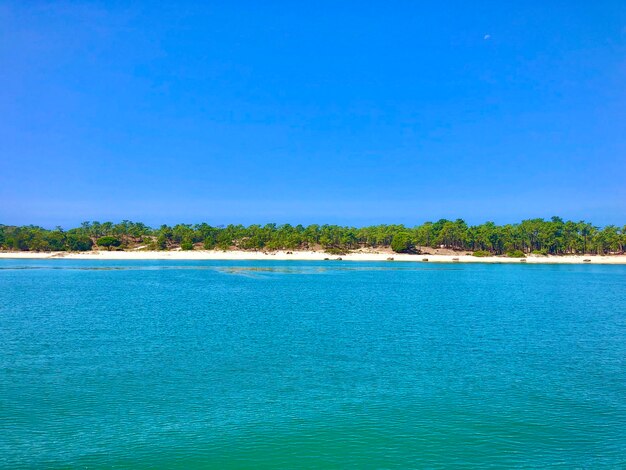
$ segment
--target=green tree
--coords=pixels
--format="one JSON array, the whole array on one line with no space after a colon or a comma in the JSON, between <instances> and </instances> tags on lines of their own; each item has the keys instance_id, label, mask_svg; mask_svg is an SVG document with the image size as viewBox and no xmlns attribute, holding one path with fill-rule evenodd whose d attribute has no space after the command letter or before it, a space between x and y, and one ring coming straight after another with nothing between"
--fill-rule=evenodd
<instances>
[{"instance_id":1,"label":"green tree","mask_svg":"<svg viewBox=\"0 0 626 470\"><path fill-rule=\"evenodd\" d=\"M391 243L391 248L394 252L401 253L410 253L415 251L415 246L412 238L410 234L406 232L399 232L393 236Z\"/></svg>"},{"instance_id":2,"label":"green tree","mask_svg":"<svg viewBox=\"0 0 626 470\"><path fill-rule=\"evenodd\" d=\"M93 245L93 241L88 236L77 233L68 233L65 240L67 249L71 251L86 251L91 250Z\"/></svg>"},{"instance_id":3,"label":"green tree","mask_svg":"<svg viewBox=\"0 0 626 470\"><path fill-rule=\"evenodd\" d=\"M98 238L98 239L96 243L98 246L107 248L108 251L110 251L111 247L117 247L121 245L121 241L117 238L112 236L105 236Z\"/></svg>"},{"instance_id":4,"label":"green tree","mask_svg":"<svg viewBox=\"0 0 626 470\"><path fill-rule=\"evenodd\" d=\"M180 246L182 250L186 251L193 250L194 247L193 242L190 238L186 238L182 240Z\"/></svg>"}]
</instances>

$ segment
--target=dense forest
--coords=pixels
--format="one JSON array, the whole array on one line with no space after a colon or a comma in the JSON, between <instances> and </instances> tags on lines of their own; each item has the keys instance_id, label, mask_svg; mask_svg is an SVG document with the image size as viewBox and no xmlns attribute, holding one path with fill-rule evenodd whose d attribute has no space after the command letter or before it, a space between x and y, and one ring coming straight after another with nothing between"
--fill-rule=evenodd
<instances>
[{"instance_id":1,"label":"dense forest","mask_svg":"<svg viewBox=\"0 0 626 470\"><path fill-rule=\"evenodd\" d=\"M200 249L239 250L323 250L330 253L342 253L364 248L378 249L390 247L393 251L411 253L427 252L430 247L499 255L514 253L551 255L623 253L626 245L626 227L608 226L601 228L587 222L566 221L556 216L549 220L539 219L525 220L517 224L497 225L492 222L470 226L460 219L453 221L444 219L412 227L401 225L380 225L357 228L333 225L311 225L307 226L283 224L213 226L206 224L182 224L152 228L142 223L123 221L117 224L110 222L83 222L80 227L64 230L60 227L50 230L36 226L16 226L0 225L0 249L15 251L85 251L95 249L120 250L131 249L164 250L178 249L187 250Z\"/></svg>"}]
</instances>

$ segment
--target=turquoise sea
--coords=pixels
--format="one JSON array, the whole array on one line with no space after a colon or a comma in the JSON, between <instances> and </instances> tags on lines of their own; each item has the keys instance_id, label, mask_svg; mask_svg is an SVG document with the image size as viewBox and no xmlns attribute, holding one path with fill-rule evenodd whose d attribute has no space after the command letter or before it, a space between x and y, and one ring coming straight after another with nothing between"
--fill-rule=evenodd
<instances>
[{"instance_id":1,"label":"turquoise sea","mask_svg":"<svg viewBox=\"0 0 626 470\"><path fill-rule=\"evenodd\" d=\"M396 468L503 467L626 468L626 266L568 265L451 265L422 263L290 262L0 260L0 468Z\"/></svg>"}]
</instances>

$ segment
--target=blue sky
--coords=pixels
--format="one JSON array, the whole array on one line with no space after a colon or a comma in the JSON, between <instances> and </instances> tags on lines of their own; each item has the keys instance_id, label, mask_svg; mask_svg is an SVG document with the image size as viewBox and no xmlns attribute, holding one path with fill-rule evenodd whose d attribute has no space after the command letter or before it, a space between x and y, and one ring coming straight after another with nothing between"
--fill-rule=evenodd
<instances>
[{"instance_id":1,"label":"blue sky","mask_svg":"<svg viewBox=\"0 0 626 470\"><path fill-rule=\"evenodd\" d=\"M149 224L206 221L213 224L282 222L351 224L402 223L411 225L434 219L460 217L473 224L489 220L502 223L555 215L602 224L626 224L626 5L623 1L571 2L402 2L291 2L151 3L0 2L0 223L73 226L84 220L139 220Z\"/></svg>"}]
</instances>

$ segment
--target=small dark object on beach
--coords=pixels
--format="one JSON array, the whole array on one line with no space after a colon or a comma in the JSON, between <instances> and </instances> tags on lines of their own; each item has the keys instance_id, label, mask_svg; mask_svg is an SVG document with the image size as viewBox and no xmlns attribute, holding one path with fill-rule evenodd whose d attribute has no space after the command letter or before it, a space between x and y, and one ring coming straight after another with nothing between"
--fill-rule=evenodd
<instances>
[{"instance_id":1,"label":"small dark object on beach","mask_svg":"<svg viewBox=\"0 0 626 470\"><path fill-rule=\"evenodd\" d=\"M388 256L387 261L394 261L394 258L393 257L389 257Z\"/></svg>"},{"instance_id":2,"label":"small dark object on beach","mask_svg":"<svg viewBox=\"0 0 626 470\"><path fill-rule=\"evenodd\" d=\"M325 261L329 260L329 258L324 258Z\"/></svg>"},{"instance_id":3,"label":"small dark object on beach","mask_svg":"<svg viewBox=\"0 0 626 470\"><path fill-rule=\"evenodd\" d=\"M525 259L520 259L521 264L522 263L526 263L528 261Z\"/></svg>"},{"instance_id":4,"label":"small dark object on beach","mask_svg":"<svg viewBox=\"0 0 626 470\"><path fill-rule=\"evenodd\" d=\"M583 262L591 262L591 259L584 259Z\"/></svg>"},{"instance_id":5,"label":"small dark object on beach","mask_svg":"<svg viewBox=\"0 0 626 470\"><path fill-rule=\"evenodd\" d=\"M453 263L454 262L458 262L459 260L459 258L455 257L456 258L452 258Z\"/></svg>"},{"instance_id":6,"label":"small dark object on beach","mask_svg":"<svg viewBox=\"0 0 626 470\"><path fill-rule=\"evenodd\" d=\"M424 258L423 257L422 262L427 262L430 260L428 258Z\"/></svg>"},{"instance_id":7,"label":"small dark object on beach","mask_svg":"<svg viewBox=\"0 0 626 470\"><path fill-rule=\"evenodd\" d=\"M289 255L292 254L294 253L291 251L288 251L285 253Z\"/></svg>"},{"instance_id":8,"label":"small dark object on beach","mask_svg":"<svg viewBox=\"0 0 626 470\"><path fill-rule=\"evenodd\" d=\"M343 259L341 257L337 257L336 260L340 261Z\"/></svg>"}]
</instances>

